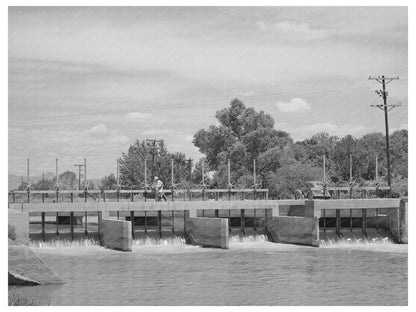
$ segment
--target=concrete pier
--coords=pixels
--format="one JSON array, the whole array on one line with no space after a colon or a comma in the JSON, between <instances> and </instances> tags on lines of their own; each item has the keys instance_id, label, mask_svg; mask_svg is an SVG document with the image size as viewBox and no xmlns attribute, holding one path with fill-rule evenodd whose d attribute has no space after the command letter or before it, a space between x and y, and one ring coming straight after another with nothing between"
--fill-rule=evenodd
<instances>
[{"instance_id":1,"label":"concrete pier","mask_svg":"<svg viewBox=\"0 0 416 312\"><path fill-rule=\"evenodd\" d=\"M284 216L282 217L274 217L269 223L267 230L272 241L278 243L283 243L305 245L319 247L319 222L318 218L312 217L302 217Z\"/></svg>"},{"instance_id":2,"label":"concrete pier","mask_svg":"<svg viewBox=\"0 0 416 312\"><path fill-rule=\"evenodd\" d=\"M123 251L132 251L132 222L120 220L110 219L108 212L99 212L98 217L98 230L100 242L101 245L107 248L112 249Z\"/></svg>"},{"instance_id":3,"label":"concrete pier","mask_svg":"<svg viewBox=\"0 0 416 312\"><path fill-rule=\"evenodd\" d=\"M29 245L29 214L26 212L20 212L16 210L12 209L8 209L8 224L13 230L15 237L15 242L20 244Z\"/></svg>"},{"instance_id":4,"label":"concrete pier","mask_svg":"<svg viewBox=\"0 0 416 312\"><path fill-rule=\"evenodd\" d=\"M194 245L199 245L205 247L213 247L217 248L228 249L229 245L229 228L228 219L224 218L196 218L196 210L191 210L186 212L185 231L188 243Z\"/></svg>"}]
</instances>

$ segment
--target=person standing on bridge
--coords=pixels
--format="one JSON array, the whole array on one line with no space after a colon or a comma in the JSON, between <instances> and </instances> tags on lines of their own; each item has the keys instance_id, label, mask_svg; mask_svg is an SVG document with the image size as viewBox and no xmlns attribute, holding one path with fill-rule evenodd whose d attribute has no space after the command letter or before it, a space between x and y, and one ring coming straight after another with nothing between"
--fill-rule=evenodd
<instances>
[{"instance_id":1,"label":"person standing on bridge","mask_svg":"<svg viewBox=\"0 0 416 312\"><path fill-rule=\"evenodd\" d=\"M166 203L167 199L166 196L163 191L163 182L156 176L155 175L153 182L153 188L155 192L155 200L158 201L159 201L159 198L163 198L165 201Z\"/></svg>"}]
</instances>

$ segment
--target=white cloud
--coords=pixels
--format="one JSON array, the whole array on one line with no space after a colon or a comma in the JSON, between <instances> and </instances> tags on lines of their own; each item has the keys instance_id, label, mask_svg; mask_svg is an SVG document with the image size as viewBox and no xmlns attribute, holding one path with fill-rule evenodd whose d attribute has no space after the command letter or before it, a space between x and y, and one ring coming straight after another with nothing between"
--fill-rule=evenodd
<instances>
[{"instance_id":1,"label":"white cloud","mask_svg":"<svg viewBox=\"0 0 416 312\"><path fill-rule=\"evenodd\" d=\"M287 102L278 102L277 101L276 106L281 112L290 113L304 111L310 110L311 108L309 103L308 103L304 100L300 98L294 98Z\"/></svg>"},{"instance_id":2,"label":"white cloud","mask_svg":"<svg viewBox=\"0 0 416 312\"><path fill-rule=\"evenodd\" d=\"M126 143L130 140L129 139L127 136L123 135L113 135L108 138L108 142L113 143Z\"/></svg>"},{"instance_id":3,"label":"white cloud","mask_svg":"<svg viewBox=\"0 0 416 312\"><path fill-rule=\"evenodd\" d=\"M131 112L126 115L126 116L128 119L135 120L141 120L152 117L150 116L152 115L148 113L132 112Z\"/></svg>"},{"instance_id":4,"label":"white cloud","mask_svg":"<svg viewBox=\"0 0 416 312\"><path fill-rule=\"evenodd\" d=\"M275 23L268 21L257 21L255 24L259 29L265 32L271 32L279 36L289 40L313 40L326 39L329 35L330 31L323 29L319 29L313 28L310 24L306 23L297 23L290 21L283 21Z\"/></svg>"},{"instance_id":5,"label":"white cloud","mask_svg":"<svg viewBox=\"0 0 416 312\"><path fill-rule=\"evenodd\" d=\"M107 126L104 124L99 124L87 130L86 132L90 134L103 134L108 132Z\"/></svg>"}]
</instances>

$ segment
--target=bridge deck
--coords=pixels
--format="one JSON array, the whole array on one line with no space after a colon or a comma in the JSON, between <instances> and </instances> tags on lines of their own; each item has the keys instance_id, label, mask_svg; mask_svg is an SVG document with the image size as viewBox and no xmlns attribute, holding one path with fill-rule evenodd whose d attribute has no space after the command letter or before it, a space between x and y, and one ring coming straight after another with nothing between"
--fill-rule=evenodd
<instances>
[{"instance_id":1,"label":"bridge deck","mask_svg":"<svg viewBox=\"0 0 416 312\"><path fill-rule=\"evenodd\" d=\"M400 205L400 199L348 199L344 200L316 200L312 201L298 200L251 200L217 201L212 200L204 201L180 201L156 202L152 201L144 202L87 202L65 203L10 203L9 208L15 209L24 212L72 212L99 211L170 211L193 210L197 209L202 210L256 209L271 209L284 206L293 206L291 205L301 206L312 203L315 211L325 210L348 209L353 209L398 208Z\"/></svg>"},{"instance_id":2,"label":"bridge deck","mask_svg":"<svg viewBox=\"0 0 416 312\"><path fill-rule=\"evenodd\" d=\"M193 201L161 202L97 202L75 203L9 203L10 208L19 210L23 212L69 212L92 211L176 211L202 209L206 210L213 209L223 210L234 209L271 209L279 207L277 201L263 200L246 200L242 201ZM305 202L303 201L295 201L298 202Z\"/></svg>"}]
</instances>

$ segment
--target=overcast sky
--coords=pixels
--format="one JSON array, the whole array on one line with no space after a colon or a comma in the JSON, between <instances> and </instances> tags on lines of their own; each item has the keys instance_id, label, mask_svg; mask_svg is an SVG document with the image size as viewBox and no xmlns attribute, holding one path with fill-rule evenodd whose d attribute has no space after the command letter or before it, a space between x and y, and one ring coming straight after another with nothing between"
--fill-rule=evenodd
<instances>
[{"instance_id":1,"label":"overcast sky","mask_svg":"<svg viewBox=\"0 0 416 312\"><path fill-rule=\"evenodd\" d=\"M288 131L294 140L301 140L321 131L340 136L348 134L358 137L370 132L384 132L384 116L382 111L369 106L382 103L374 92L381 85L367 78L371 75L400 76L400 80L391 82L388 86L390 104L402 103L402 107L394 109L389 115L391 131L407 128L407 80L408 76L407 33L407 9L390 7L333 8L281 7L206 7L202 8L182 7L160 8L138 7L50 8L11 7L9 11L9 173L24 175L26 171L26 159L31 158L31 176L55 171L55 158L60 159L60 171L77 169L72 165L88 158L88 178L99 178L116 171L116 159L137 139L156 138L165 140L169 151L182 152L196 160L202 156L191 142L194 133L215 123L215 112L228 106L232 98L239 98L248 106L271 114L275 120L277 129Z\"/></svg>"}]
</instances>

